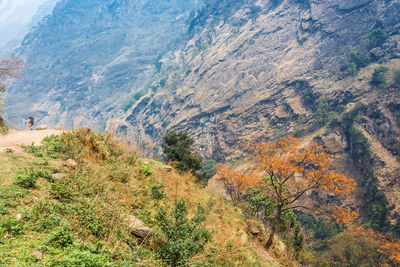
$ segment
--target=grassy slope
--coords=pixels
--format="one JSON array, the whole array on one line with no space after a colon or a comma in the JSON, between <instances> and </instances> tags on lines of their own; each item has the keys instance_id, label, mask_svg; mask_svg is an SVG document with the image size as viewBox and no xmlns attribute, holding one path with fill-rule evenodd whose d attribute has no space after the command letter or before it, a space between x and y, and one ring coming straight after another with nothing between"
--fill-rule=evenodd
<instances>
[{"instance_id":1,"label":"grassy slope","mask_svg":"<svg viewBox=\"0 0 400 267\"><path fill-rule=\"evenodd\" d=\"M39 266L53 264L60 266L83 265L89 266L124 265L156 266L163 264L157 257L157 241L162 237L156 223L155 216L159 206L171 209L176 199L186 199L190 212L194 211L198 203L203 205L214 204L204 226L213 232L213 239L204 251L194 257L191 264L213 266L272 266L254 250L260 250L260 245L246 234L247 225L240 211L231 205L209 193L196 183L190 175L181 175L174 171L167 171L162 163L146 159L140 159L136 154L117 144L106 136L84 130L46 139L43 146L26 148L33 155L26 158L17 157L9 153L0 153L0 211L2 215L0 223L0 265L16 265L29 266L35 263ZM152 239L143 242L133 237L125 224L124 218L125 214L134 214L155 230L156 234ZM29 174L21 177L38 177L35 187L26 189L13 183L18 173ZM151 196L151 188L152 184L163 184L166 198L156 201ZM70 157L79 162L76 168L62 166ZM64 173L66 177L59 179L51 178L51 173ZM154 174L146 176L142 166L149 166ZM30 254L35 251L40 251L43 255L41 260ZM24 218L19 222L15 218L19 212Z\"/></svg>"}]
</instances>

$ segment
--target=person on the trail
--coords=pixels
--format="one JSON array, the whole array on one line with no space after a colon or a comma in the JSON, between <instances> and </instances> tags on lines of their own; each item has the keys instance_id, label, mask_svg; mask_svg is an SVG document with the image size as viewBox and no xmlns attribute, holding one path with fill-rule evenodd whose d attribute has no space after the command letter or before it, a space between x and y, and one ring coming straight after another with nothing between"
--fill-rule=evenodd
<instances>
[{"instance_id":1,"label":"person on the trail","mask_svg":"<svg viewBox=\"0 0 400 267\"><path fill-rule=\"evenodd\" d=\"M34 123L34 118L33 117L29 117L29 119L25 122L28 123L29 128L32 132Z\"/></svg>"}]
</instances>

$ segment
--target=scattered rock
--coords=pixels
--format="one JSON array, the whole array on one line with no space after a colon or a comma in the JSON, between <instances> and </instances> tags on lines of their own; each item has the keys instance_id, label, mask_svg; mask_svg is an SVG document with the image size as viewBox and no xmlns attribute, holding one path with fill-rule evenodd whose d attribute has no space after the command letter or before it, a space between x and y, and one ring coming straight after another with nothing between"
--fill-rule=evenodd
<instances>
[{"instance_id":1,"label":"scattered rock","mask_svg":"<svg viewBox=\"0 0 400 267\"><path fill-rule=\"evenodd\" d=\"M66 177L66 174L62 173L56 173L52 174L52 176L53 178L58 180L62 179Z\"/></svg>"},{"instance_id":2,"label":"scattered rock","mask_svg":"<svg viewBox=\"0 0 400 267\"><path fill-rule=\"evenodd\" d=\"M154 231L150 228L146 226L145 227L141 227L133 230L132 233L134 235L139 238L143 238L150 237L154 235Z\"/></svg>"},{"instance_id":3,"label":"scattered rock","mask_svg":"<svg viewBox=\"0 0 400 267\"><path fill-rule=\"evenodd\" d=\"M43 255L42 254L42 253L38 251L35 251L30 255L34 256L39 260L41 260Z\"/></svg>"},{"instance_id":4,"label":"scattered rock","mask_svg":"<svg viewBox=\"0 0 400 267\"><path fill-rule=\"evenodd\" d=\"M47 130L47 125L40 125L36 127L36 130Z\"/></svg>"},{"instance_id":5,"label":"scattered rock","mask_svg":"<svg viewBox=\"0 0 400 267\"><path fill-rule=\"evenodd\" d=\"M170 172L173 170L173 167L171 166L166 165L166 166L159 167L159 169L163 171Z\"/></svg>"},{"instance_id":6,"label":"scattered rock","mask_svg":"<svg viewBox=\"0 0 400 267\"><path fill-rule=\"evenodd\" d=\"M132 215L127 215L126 217L126 221L128 225L128 227L133 228L132 233L135 236L139 238L144 238L149 237L154 235L154 231L150 228L146 226L145 225L141 220Z\"/></svg>"},{"instance_id":7,"label":"scattered rock","mask_svg":"<svg viewBox=\"0 0 400 267\"><path fill-rule=\"evenodd\" d=\"M261 231L258 226L256 222L252 220L250 220L246 223L248 223L248 232L253 235L257 235L261 233Z\"/></svg>"},{"instance_id":8,"label":"scattered rock","mask_svg":"<svg viewBox=\"0 0 400 267\"><path fill-rule=\"evenodd\" d=\"M16 217L17 221L21 221L23 216L22 217L22 213L21 215L20 213L16 215Z\"/></svg>"},{"instance_id":9,"label":"scattered rock","mask_svg":"<svg viewBox=\"0 0 400 267\"><path fill-rule=\"evenodd\" d=\"M126 217L126 221L128 225L128 227L133 228L143 227L145 226L144 222L137 218L133 215L127 215Z\"/></svg>"},{"instance_id":10,"label":"scattered rock","mask_svg":"<svg viewBox=\"0 0 400 267\"><path fill-rule=\"evenodd\" d=\"M72 159L68 159L66 162L66 166L74 168L77 166L77 162L76 161Z\"/></svg>"}]
</instances>

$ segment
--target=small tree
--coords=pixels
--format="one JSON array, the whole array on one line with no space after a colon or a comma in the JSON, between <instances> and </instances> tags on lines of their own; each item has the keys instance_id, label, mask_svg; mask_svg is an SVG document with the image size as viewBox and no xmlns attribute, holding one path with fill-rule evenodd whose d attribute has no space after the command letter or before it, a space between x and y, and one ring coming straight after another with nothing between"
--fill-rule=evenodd
<instances>
[{"instance_id":1,"label":"small tree","mask_svg":"<svg viewBox=\"0 0 400 267\"><path fill-rule=\"evenodd\" d=\"M365 38L369 40L370 46L371 47L375 47L380 46L384 43L386 39L386 35L385 31L381 28L377 28L369 31Z\"/></svg>"},{"instance_id":2,"label":"small tree","mask_svg":"<svg viewBox=\"0 0 400 267\"><path fill-rule=\"evenodd\" d=\"M268 248L272 245L274 236L282 216L285 212L300 208L311 208L298 203L310 191L333 193L331 194L346 196L352 193L355 189L356 185L354 180L348 178L344 175L336 173L333 169L332 158L323 148L317 145L313 145L305 148L301 148L297 140L292 137L285 137L274 143L262 143L255 146L255 168L266 175L271 190L270 195L276 203L269 238L265 246ZM345 215L354 214L350 212Z\"/></svg>"},{"instance_id":3,"label":"small tree","mask_svg":"<svg viewBox=\"0 0 400 267\"><path fill-rule=\"evenodd\" d=\"M205 221L207 213L206 209L199 204L197 210L192 220L188 218L188 211L186 202L183 200L177 200L172 216L168 214L163 208L160 208L156 217L159 226L164 236L159 245L160 245L158 252L160 258L166 260L169 265L174 266L186 265L187 261L196 254L204 250L204 246L211 240L212 235L210 231L202 227L201 224Z\"/></svg>"},{"instance_id":4,"label":"small tree","mask_svg":"<svg viewBox=\"0 0 400 267\"><path fill-rule=\"evenodd\" d=\"M372 76L371 83L379 87L383 87L383 86L387 85L387 80L386 82L385 74L388 70L388 68L383 66L381 66L379 67L374 69L374 72Z\"/></svg>"},{"instance_id":5,"label":"small tree","mask_svg":"<svg viewBox=\"0 0 400 267\"><path fill-rule=\"evenodd\" d=\"M356 75L358 72L357 65L354 63L352 62L348 64L346 70L348 74L348 75L352 76L356 76Z\"/></svg>"},{"instance_id":6,"label":"small tree","mask_svg":"<svg viewBox=\"0 0 400 267\"><path fill-rule=\"evenodd\" d=\"M230 168L223 164L218 164L215 168L220 180L224 186L225 190L229 195L232 201L235 206L242 200L244 196L250 188L254 188L257 187L260 181L260 177L254 172L247 172L243 170L230 169Z\"/></svg>"},{"instance_id":7,"label":"small tree","mask_svg":"<svg viewBox=\"0 0 400 267\"><path fill-rule=\"evenodd\" d=\"M183 172L190 171L194 174L198 170L202 168L202 159L196 155L193 150L192 146L194 142L192 138L184 131L176 131L172 130L163 137L162 147L164 155L164 162L172 162L176 164L177 169Z\"/></svg>"}]
</instances>

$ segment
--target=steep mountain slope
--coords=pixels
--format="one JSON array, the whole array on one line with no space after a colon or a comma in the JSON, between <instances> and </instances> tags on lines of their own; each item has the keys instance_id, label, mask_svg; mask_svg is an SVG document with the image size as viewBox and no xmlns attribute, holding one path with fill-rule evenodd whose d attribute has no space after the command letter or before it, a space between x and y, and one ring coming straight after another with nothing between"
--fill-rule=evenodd
<instances>
[{"instance_id":1,"label":"steep mountain slope","mask_svg":"<svg viewBox=\"0 0 400 267\"><path fill-rule=\"evenodd\" d=\"M359 206L365 221L380 231L390 231L400 212L399 193L400 117L400 0L349 0L333 1L311 0L273 0L269 1L241 0L204 0L204 8L200 1L132 1L92 1L62 0L56 7L52 16L42 22L39 28L26 37L18 54L27 59L27 66L21 80L11 87L8 95L7 118L16 125L21 118L32 114L42 123L50 125L61 124L67 127L89 126L109 130L127 138L147 152L159 153L161 137L170 129L181 129L189 132L196 142L196 148L205 157L222 161L240 159L252 143L290 134L303 138L303 142L317 142L327 146L336 159L339 168L357 179Z\"/></svg>"},{"instance_id":2,"label":"steep mountain slope","mask_svg":"<svg viewBox=\"0 0 400 267\"><path fill-rule=\"evenodd\" d=\"M171 41L177 38L184 28L183 23L191 10L196 7L196 1L175 0L171 1L136 1L132 0L116 1L87 1L63 0L57 4L52 15L43 20L35 30L26 36L16 55L26 60L26 66L21 79L9 88L8 103L6 110L7 119L18 127L22 118L32 113L41 123L51 125L60 124L70 127L77 127L84 123L99 129L109 115L121 105L127 95L133 94L142 87L153 68L153 64L159 53L164 50Z\"/></svg>"},{"instance_id":3,"label":"steep mountain slope","mask_svg":"<svg viewBox=\"0 0 400 267\"><path fill-rule=\"evenodd\" d=\"M245 5L243 0L242 7L232 16L218 15L225 19L216 24L211 18L216 14L197 14L204 17L205 26L199 28L194 37L188 40L174 59L177 64L184 58L186 67L179 88L171 90L158 81L154 84L159 87L160 92L142 99L127 114L126 125L132 129L132 135L139 136L146 141L162 136L169 128L178 128L188 130L194 135L205 155L219 158L224 154L231 154L243 144L253 141L272 137L276 129L288 128L299 114L308 115L313 112L302 103L301 90L312 89L314 93L327 95L341 105L377 90L368 84L362 91L353 86L363 86L368 83L368 74L362 82L355 79L346 82L343 71L348 55L355 49L367 49L368 43L365 36L371 28L381 24L388 36L383 47L372 50L378 62L387 62L399 57L398 40L399 20L397 16L400 7L398 1L347 1L343 2L311 1L282 1L273 6L263 1L256 5ZM218 12L223 6L218 1L207 8ZM165 72L170 71L165 66Z\"/></svg>"},{"instance_id":4,"label":"steep mountain slope","mask_svg":"<svg viewBox=\"0 0 400 267\"><path fill-rule=\"evenodd\" d=\"M196 224L194 231L204 226L212 234L212 238L204 249L193 248L193 244L181 239L172 239L177 245L171 248L171 253L190 253L190 248L197 251L193 258L187 257L181 263L199 266L279 266L257 240L264 237L260 230L255 238L248 230L246 219L237 208L208 192L196 182L191 175L181 175L174 169L159 162L139 157L137 153L116 142L108 135L100 134L86 128L65 133L59 136L51 136L44 139L41 146L29 146L24 148L29 155L14 155L12 150L0 153L0 230L1 237L0 248L0 266L167 266L168 258L160 256L162 242L165 238L158 214L162 207L169 215L173 210L177 199L185 201L189 213L188 217L193 218L196 208L200 204L205 207L205 222ZM278 242L273 254L280 256L285 265L296 262L289 258L283 244ZM192 237L194 246L198 246L204 239ZM139 229L146 230L148 235L137 235ZM179 229L183 233L188 229L182 224ZM148 226L144 227L137 224L138 219ZM182 234L177 231L176 238ZM185 222L183 217L178 221Z\"/></svg>"},{"instance_id":5,"label":"steep mountain slope","mask_svg":"<svg viewBox=\"0 0 400 267\"><path fill-rule=\"evenodd\" d=\"M300 1L237 1L233 7L229 1L209 1L206 7L193 14L188 24L187 38L179 49L164 56L159 72L153 75L151 86L153 90L134 104L123 119L109 121L108 129L123 135L134 136L138 145L149 151L158 152L160 138L170 129L181 129L189 132L196 141L198 150L203 156L220 160L240 158L253 142L269 140L288 134L305 137L304 142L318 142L327 146L335 156L339 168L357 179L359 186L358 193L362 215L376 228L389 230L389 213L393 224L400 211L398 178L400 167L399 111L400 103L399 77L400 61L400 1Z\"/></svg>"}]
</instances>

